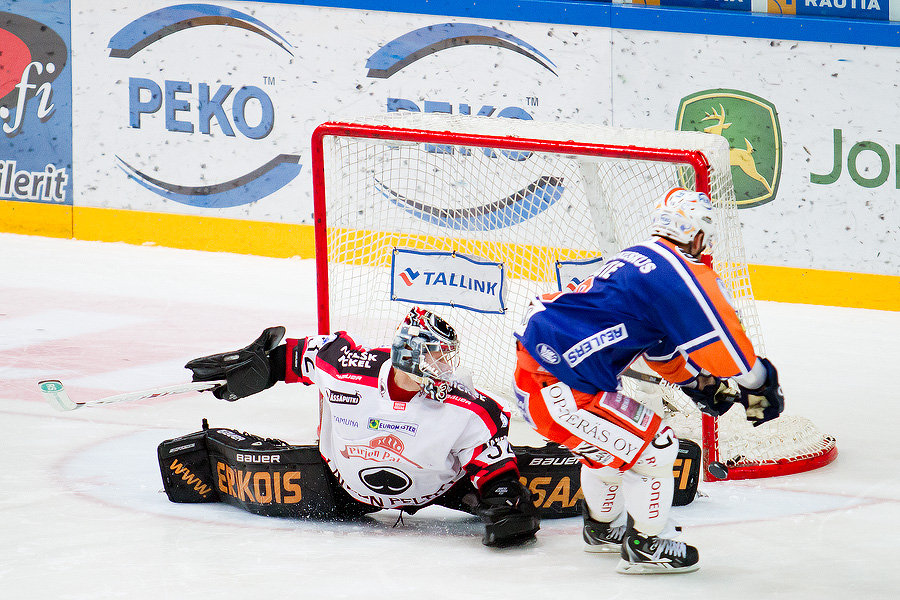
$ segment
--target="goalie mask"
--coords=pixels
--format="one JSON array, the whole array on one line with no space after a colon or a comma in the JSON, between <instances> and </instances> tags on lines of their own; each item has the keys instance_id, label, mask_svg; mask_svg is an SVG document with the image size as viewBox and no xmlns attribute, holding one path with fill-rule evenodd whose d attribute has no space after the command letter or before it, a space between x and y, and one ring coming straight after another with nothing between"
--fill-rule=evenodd
<instances>
[{"instance_id":1,"label":"goalie mask","mask_svg":"<svg viewBox=\"0 0 900 600\"><path fill-rule=\"evenodd\" d=\"M458 364L458 338L454 329L444 320L430 311L420 308L412 308L398 328L391 345L391 360L393 367L410 375L416 381L425 387L426 391L435 399L442 400L447 391L447 382L454 378Z\"/></svg>"},{"instance_id":2,"label":"goalie mask","mask_svg":"<svg viewBox=\"0 0 900 600\"><path fill-rule=\"evenodd\" d=\"M669 191L663 199L656 206L651 216L652 222L651 233L663 237L670 239L681 244L689 244L701 230L705 233L703 250L712 245L715 233L715 213L711 200L705 193L692 191L676 187Z\"/></svg>"}]
</instances>

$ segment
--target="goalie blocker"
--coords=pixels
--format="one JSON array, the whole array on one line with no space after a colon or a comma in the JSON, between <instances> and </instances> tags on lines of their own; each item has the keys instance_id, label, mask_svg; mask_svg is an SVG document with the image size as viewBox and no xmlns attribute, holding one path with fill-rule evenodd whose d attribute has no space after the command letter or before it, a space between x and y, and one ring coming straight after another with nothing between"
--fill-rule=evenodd
<instances>
[{"instance_id":1,"label":"goalie blocker","mask_svg":"<svg viewBox=\"0 0 900 600\"><path fill-rule=\"evenodd\" d=\"M165 492L171 502L182 503L224 502L263 516L343 520L356 518L379 509L358 503L342 489L324 463L316 445L291 445L279 440L261 437L225 428L208 428L205 418L201 431L162 442L158 447L158 458ZM542 519L581 516L580 462L565 448L553 443L540 448L514 446L522 483L535 494L535 503ZM694 499L700 476L701 454L699 445L689 440L681 440L674 471L675 485L674 505L686 505Z\"/></svg>"}]
</instances>

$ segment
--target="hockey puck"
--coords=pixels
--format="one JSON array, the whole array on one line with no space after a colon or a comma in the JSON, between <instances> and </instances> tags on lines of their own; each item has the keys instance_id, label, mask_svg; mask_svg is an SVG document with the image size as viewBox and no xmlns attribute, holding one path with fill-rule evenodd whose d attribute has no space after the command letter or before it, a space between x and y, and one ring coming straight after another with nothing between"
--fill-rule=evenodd
<instances>
[{"instance_id":1,"label":"hockey puck","mask_svg":"<svg viewBox=\"0 0 900 600\"><path fill-rule=\"evenodd\" d=\"M715 478L722 480L727 479L728 475L728 467L724 464L720 462L713 462L708 465L707 470L710 475Z\"/></svg>"}]
</instances>

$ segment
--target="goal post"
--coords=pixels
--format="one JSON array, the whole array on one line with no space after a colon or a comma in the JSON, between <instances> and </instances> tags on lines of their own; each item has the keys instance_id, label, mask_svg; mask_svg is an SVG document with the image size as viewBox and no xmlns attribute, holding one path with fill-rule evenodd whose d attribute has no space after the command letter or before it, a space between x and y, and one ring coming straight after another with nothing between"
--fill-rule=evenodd
<instances>
[{"instance_id":1,"label":"goal post","mask_svg":"<svg viewBox=\"0 0 900 600\"><path fill-rule=\"evenodd\" d=\"M462 364L471 369L476 386L500 399L515 413L510 397L514 357L513 331L533 295L563 288L571 279L583 279L618 250L647 239L652 208L667 190L676 185L708 193L717 211L717 233L712 259L759 354L764 355L763 341L750 283L730 172L728 143L723 137L704 133L615 128L595 125L402 112L320 125L312 135L312 156L319 332L346 330L375 346L388 344L396 327L412 304L429 305L455 327L460 335ZM705 419L676 388L623 380L624 392L652 405L671 420L679 435L701 442L706 461L722 461L730 467L729 478L761 477L805 470L830 462L836 451L833 440L811 427L788 424L785 417L756 428L749 426L738 407L719 419Z\"/></svg>"}]
</instances>

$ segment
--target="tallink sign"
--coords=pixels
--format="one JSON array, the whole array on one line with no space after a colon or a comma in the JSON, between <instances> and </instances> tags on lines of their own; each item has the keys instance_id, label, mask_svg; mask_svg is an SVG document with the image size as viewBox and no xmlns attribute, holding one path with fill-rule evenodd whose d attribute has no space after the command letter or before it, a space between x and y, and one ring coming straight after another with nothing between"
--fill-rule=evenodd
<instances>
[{"instance_id":1,"label":"tallink sign","mask_svg":"<svg viewBox=\"0 0 900 600\"><path fill-rule=\"evenodd\" d=\"M262 60L216 73L204 61L203 51L210 55L209 63L214 62L214 55L224 55L233 61L242 61L241 53L227 46L196 49L200 30L206 28L237 28L263 40L281 60L289 61L293 56L293 46L269 25L243 12L222 6L202 4L185 4L167 7L142 15L115 33L109 41L109 57L114 60L134 61L134 72L127 79L127 128L147 133L147 146L169 143L181 162L181 173L167 175L160 165L145 161L140 165L120 154L116 158L119 167L140 185L164 198L188 205L207 208L224 208L245 205L263 198L284 187L298 175L301 169L299 155L276 153L258 158L264 147L270 150L271 144L256 148L252 143L266 141L278 127L276 86L277 78L258 74L266 66ZM229 153L240 153L240 171L218 169L218 158ZM185 166L190 174L212 179L212 183L201 185L187 181ZM199 59L182 63L177 59L182 51L201 52Z\"/></svg>"},{"instance_id":2,"label":"tallink sign","mask_svg":"<svg viewBox=\"0 0 900 600\"><path fill-rule=\"evenodd\" d=\"M419 304L429 304L459 307L478 312L502 314L506 311L506 280L504 264L454 252L426 251L403 248L394 248L391 260L391 300Z\"/></svg>"}]
</instances>

